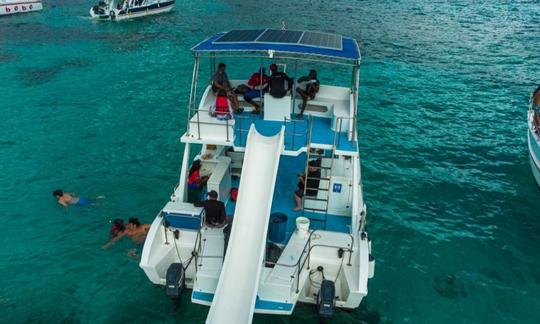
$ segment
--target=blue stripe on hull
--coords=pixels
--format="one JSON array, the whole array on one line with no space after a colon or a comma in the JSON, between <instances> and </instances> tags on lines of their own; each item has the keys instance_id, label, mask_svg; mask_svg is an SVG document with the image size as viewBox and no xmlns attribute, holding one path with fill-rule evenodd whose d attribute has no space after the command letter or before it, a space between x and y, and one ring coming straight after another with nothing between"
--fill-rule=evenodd
<instances>
[{"instance_id":1,"label":"blue stripe on hull","mask_svg":"<svg viewBox=\"0 0 540 324\"><path fill-rule=\"evenodd\" d=\"M279 311L292 311L294 304L279 302L262 300L257 296L255 307L256 310ZM192 293L192 299L200 300L200 301L212 303L214 296L214 294L210 293L194 291Z\"/></svg>"}]
</instances>

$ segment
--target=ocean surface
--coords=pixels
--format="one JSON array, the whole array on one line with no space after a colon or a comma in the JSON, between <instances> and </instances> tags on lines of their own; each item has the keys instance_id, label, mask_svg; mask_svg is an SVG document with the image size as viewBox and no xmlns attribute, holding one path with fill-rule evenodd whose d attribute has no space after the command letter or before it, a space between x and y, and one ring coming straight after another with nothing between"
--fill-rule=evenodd
<instances>
[{"instance_id":1,"label":"ocean surface","mask_svg":"<svg viewBox=\"0 0 540 324\"><path fill-rule=\"evenodd\" d=\"M105 251L99 247L108 240L109 220L136 216L150 223L171 194L179 175L182 147L178 137L184 132L192 64L191 46L215 32L235 28L264 27L280 28L284 18L288 29L320 30L351 35L360 41L363 56L359 127L363 182L368 210L368 228L377 262L375 278L369 282L369 294L359 309L352 312L339 311L330 323L538 323L540 319L540 192L530 172L526 142L526 117L529 95L539 81L540 69L540 8L537 1L420 1L323 0L287 1L179 1L174 11L157 17L117 23L89 21L90 0L45 1L43 12L0 18L0 322L5 323L202 323L208 308L191 304L187 294L175 314L162 289L152 286L136 261L125 256L132 244L126 240ZM50 192L58 187L88 197L107 196L97 207L64 209L56 204ZM254 323L318 323L314 308L300 304L292 317L255 316ZM321 70L321 79L331 82L333 73Z\"/></svg>"}]
</instances>

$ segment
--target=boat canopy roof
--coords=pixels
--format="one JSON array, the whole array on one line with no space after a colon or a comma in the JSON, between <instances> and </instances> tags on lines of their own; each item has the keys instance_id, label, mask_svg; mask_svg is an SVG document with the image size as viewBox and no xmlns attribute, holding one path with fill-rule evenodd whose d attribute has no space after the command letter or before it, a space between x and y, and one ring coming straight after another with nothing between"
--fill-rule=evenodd
<instances>
[{"instance_id":1,"label":"boat canopy roof","mask_svg":"<svg viewBox=\"0 0 540 324\"><path fill-rule=\"evenodd\" d=\"M321 59L345 61L351 64L357 64L361 58L358 44L355 39L341 35L310 31L286 30L264 29L247 29L245 30L233 30L226 32L221 32L214 35L201 42L192 48L193 53L200 54L222 52L265 52L272 57L275 53L277 57L281 54L288 54L295 57L308 57Z\"/></svg>"}]
</instances>

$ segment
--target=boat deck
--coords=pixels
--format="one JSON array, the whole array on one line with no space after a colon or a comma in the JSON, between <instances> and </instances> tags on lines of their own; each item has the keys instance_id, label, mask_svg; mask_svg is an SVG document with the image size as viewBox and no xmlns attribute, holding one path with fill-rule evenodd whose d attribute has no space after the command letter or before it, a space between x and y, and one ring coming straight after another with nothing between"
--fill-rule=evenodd
<instances>
[{"instance_id":1,"label":"boat deck","mask_svg":"<svg viewBox=\"0 0 540 324\"><path fill-rule=\"evenodd\" d=\"M284 214L288 217L287 222L285 240L282 242L276 242L282 244L286 243L296 228L296 218L302 216L310 218L311 220L310 228L315 229L325 229L329 231L333 231L345 233L349 233L351 218L346 216L328 214L326 218L326 229L325 226L325 215L320 213L293 211L295 204L293 196L297 185L297 174L304 172L306 160L306 155L302 153L299 157L285 156L281 155L272 204L271 213L280 213ZM228 216L234 216L235 203L229 200L226 206ZM234 187L238 187L239 179L232 182Z\"/></svg>"}]
</instances>

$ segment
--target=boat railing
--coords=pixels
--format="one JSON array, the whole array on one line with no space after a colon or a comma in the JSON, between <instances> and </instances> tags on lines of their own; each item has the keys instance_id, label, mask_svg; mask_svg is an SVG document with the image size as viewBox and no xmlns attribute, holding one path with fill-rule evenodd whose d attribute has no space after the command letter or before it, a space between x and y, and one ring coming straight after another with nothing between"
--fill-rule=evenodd
<instances>
[{"instance_id":1,"label":"boat railing","mask_svg":"<svg viewBox=\"0 0 540 324\"><path fill-rule=\"evenodd\" d=\"M191 124L196 124L197 130L197 137L199 140L203 139L201 136L201 125L213 125L218 126L225 127L226 131L226 141L229 142L232 140L229 129L230 125L231 127L230 120L235 120L233 119L226 119L224 123L220 122L206 121L200 121L200 114L201 112L210 114L210 109L195 109L189 108L188 121L189 125L188 128L191 134ZM196 120L194 121L190 119L194 116L196 116ZM236 119L239 116L235 116Z\"/></svg>"},{"instance_id":2,"label":"boat railing","mask_svg":"<svg viewBox=\"0 0 540 324\"><path fill-rule=\"evenodd\" d=\"M285 264L283 263L266 261L266 263L271 265L284 267L291 268L296 267L295 271L291 277L292 279L296 278L296 293L300 292L299 291L300 283L300 276L301 272L306 264L307 262L307 270L311 269L310 268L310 264L311 252L315 247L322 247L343 249L343 251L349 253L348 261L347 265L350 266L351 265L353 249L354 245L354 239L352 235L348 234L351 240L350 247L346 247L338 245L318 244L312 244L312 237L318 230L311 231L309 236L300 255L295 263L289 264Z\"/></svg>"},{"instance_id":3,"label":"boat railing","mask_svg":"<svg viewBox=\"0 0 540 324\"><path fill-rule=\"evenodd\" d=\"M299 138L306 137L302 146L308 146L309 133L311 128L312 122L312 116L308 114L308 121L307 119L308 126L304 132L297 132L297 124L301 122L306 122L302 119L295 119L284 117L284 121L283 123L287 130L287 123L291 124L292 129L290 132L286 132L285 136L289 135L291 138L290 146L290 150L295 150L295 144L296 138L301 137ZM287 150L287 146L285 143L285 150Z\"/></svg>"},{"instance_id":4,"label":"boat railing","mask_svg":"<svg viewBox=\"0 0 540 324\"><path fill-rule=\"evenodd\" d=\"M356 149L358 144L357 139L355 135L356 125L356 116L343 116L336 119L336 131L334 135L334 141L333 146L334 150L338 148L341 142L341 138L340 134L342 133L343 125L343 121L350 121L351 125L347 131L347 137L352 144L354 149Z\"/></svg>"},{"instance_id":5,"label":"boat railing","mask_svg":"<svg viewBox=\"0 0 540 324\"><path fill-rule=\"evenodd\" d=\"M241 147L245 146L243 133L249 133L249 126L253 123L253 119L254 118L249 115L236 115L235 118L235 123L237 122L238 123L237 127L235 127L236 136L239 140L239 146ZM244 125L247 123L248 127L244 129ZM247 136L245 140L247 141Z\"/></svg>"}]
</instances>

